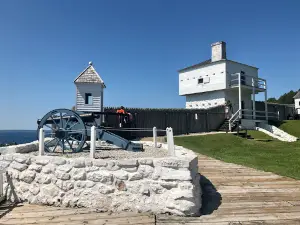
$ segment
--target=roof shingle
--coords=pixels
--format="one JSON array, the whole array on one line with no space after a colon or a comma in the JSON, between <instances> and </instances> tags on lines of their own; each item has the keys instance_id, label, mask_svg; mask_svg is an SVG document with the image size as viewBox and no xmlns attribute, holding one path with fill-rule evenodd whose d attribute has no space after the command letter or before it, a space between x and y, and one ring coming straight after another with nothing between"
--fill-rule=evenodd
<instances>
[{"instance_id":1,"label":"roof shingle","mask_svg":"<svg viewBox=\"0 0 300 225\"><path fill-rule=\"evenodd\" d=\"M97 72L96 72L95 68L91 65L89 65L74 81L74 83L96 83L103 84L105 87L104 82Z\"/></svg>"}]
</instances>

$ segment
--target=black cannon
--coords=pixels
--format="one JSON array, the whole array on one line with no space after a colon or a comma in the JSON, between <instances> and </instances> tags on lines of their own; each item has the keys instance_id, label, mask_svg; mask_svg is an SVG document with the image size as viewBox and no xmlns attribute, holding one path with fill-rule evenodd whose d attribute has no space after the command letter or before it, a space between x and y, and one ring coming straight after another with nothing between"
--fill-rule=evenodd
<instances>
[{"instance_id":1,"label":"black cannon","mask_svg":"<svg viewBox=\"0 0 300 225\"><path fill-rule=\"evenodd\" d=\"M81 152L91 135L91 127L95 125L96 131L97 139L102 140L126 150L133 151L142 151L143 147L142 144L134 143L108 130L113 130L112 126L107 128L103 122L103 116L112 115L118 117L121 121L128 115L124 114L120 114L112 112L82 112L65 109L56 109L49 112L41 119L37 120L38 127L38 131L43 127L45 133L45 137L50 136L45 141L45 151L50 152L55 152L59 149L63 152ZM120 127L119 126L118 131L126 131L128 128ZM39 138L39 131L38 136Z\"/></svg>"}]
</instances>

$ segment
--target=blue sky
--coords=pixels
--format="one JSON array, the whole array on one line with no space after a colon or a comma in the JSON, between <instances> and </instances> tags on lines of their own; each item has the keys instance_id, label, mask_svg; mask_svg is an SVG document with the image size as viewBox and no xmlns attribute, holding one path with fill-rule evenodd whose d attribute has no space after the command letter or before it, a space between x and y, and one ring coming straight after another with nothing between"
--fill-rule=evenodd
<instances>
[{"instance_id":1,"label":"blue sky","mask_svg":"<svg viewBox=\"0 0 300 225\"><path fill-rule=\"evenodd\" d=\"M178 95L178 69L197 63L210 57L210 43L222 40L227 43L227 58L259 67L259 76L267 79L269 88L269 96L277 97L291 89L296 90L300 88L300 75L298 70L300 59L300 16L299 12L300 1L201 1L197 0L191 1L164 0L140 1L135 0L119 1L36 0L19 1L11 0L0 0L0 7L0 129L36 129L36 120L52 109L57 108L71 108L75 103L75 87L72 80L87 66L89 61L93 61L95 68L104 80L107 86L104 97L104 106L149 107L184 107L185 98Z\"/></svg>"}]
</instances>

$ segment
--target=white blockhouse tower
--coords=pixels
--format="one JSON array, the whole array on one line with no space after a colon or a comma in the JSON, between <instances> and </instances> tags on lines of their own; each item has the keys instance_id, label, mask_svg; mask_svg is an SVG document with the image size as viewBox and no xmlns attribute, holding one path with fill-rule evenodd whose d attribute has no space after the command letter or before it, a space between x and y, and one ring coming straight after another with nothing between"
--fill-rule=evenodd
<instances>
[{"instance_id":1,"label":"white blockhouse tower","mask_svg":"<svg viewBox=\"0 0 300 225\"><path fill-rule=\"evenodd\" d=\"M76 106L75 106L77 111L90 112L103 112L103 96L104 88L106 88L104 82L97 72L93 66L92 62L89 62L89 66L82 72L79 75L74 81L74 83L76 86Z\"/></svg>"},{"instance_id":2,"label":"white blockhouse tower","mask_svg":"<svg viewBox=\"0 0 300 225\"><path fill-rule=\"evenodd\" d=\"M257 122L268 121L267 102L267 89L266 80L258 77L258 68L253 66L227 59L226 48L226 43L222 41L211 44L211 58L197 64L179 70L179 95L186 97L186 108L206 109L225 104L228 100L232 103L233 113L230 122L232 123L241 118L242 124L246 127L251 127L255 126ZM264 92L265 96L265 111L257 111L255 108L255 95L260 92Z\"/></svg>"},{"instance_id":3,"label":"white blockhouse tower","mask_svg":"<svg viewBox=\"0 0 300 225\"><path fill-rule=\"evenodd\" d=\"M300 91L298 91L296 95L293 97L294 99L296 113L300 115Z\"/></svg>"}]
</instances>

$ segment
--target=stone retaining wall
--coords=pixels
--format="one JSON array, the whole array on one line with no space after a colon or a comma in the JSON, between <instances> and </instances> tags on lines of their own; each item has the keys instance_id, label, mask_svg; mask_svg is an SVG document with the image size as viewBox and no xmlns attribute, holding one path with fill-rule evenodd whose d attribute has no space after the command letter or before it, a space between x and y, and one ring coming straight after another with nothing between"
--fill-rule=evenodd
<instances>
[{"instance_id":1,"label":"stone retaining wall","mask_svg":"<svg viewBox=\"0 0 300 225\"><path fill-rule=\"evenodd\" d=\"M148 158L117 160L111 160L80 158L72 158L53 156L35 156L27 154L14 153L0 156L0 169L6 171L4 187L7 198L12 201L27 201L30 203L69 207L90 207L98 209L101 211L133 211L138 212L171 213L179 215L197 215L201 207L201 199L200 176L198 173L198 162L197 157L192 151L176 146L176 157L169 157L152 159ZM163 143L161 147L165 147Z\"/></svg>"}]
</instances>

